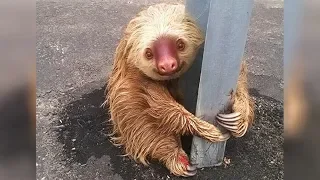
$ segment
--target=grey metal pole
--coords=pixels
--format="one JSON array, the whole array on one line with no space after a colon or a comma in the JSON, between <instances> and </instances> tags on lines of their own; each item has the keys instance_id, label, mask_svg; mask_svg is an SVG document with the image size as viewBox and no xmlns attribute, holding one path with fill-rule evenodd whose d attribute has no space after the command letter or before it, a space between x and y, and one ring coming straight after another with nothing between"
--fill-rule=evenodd
<instances>
[{"instance_id":1,"label":"grey metal pole","mask_svg":"<svg viewBox=\"0 0 320 180\"><path fill-rule=\"evenodd\" d=\"M199 51L194 64L184 76L181 84L184 88L185 99L184 104L188 110L205 120L215 124L215 117L219 110L223 109L228 102L230 90L235 89L240 69L241 62L244 51L247 36L247 32L250 20L253 4L253 0L186 0L186 12L193 16L206 35L204 47ZM191 150L191 164L197 164L197 168L206 167L217 166L221 165L223 160L226 142L212 143L195 136L193 138Z\"/></svg>"}]
</instances>

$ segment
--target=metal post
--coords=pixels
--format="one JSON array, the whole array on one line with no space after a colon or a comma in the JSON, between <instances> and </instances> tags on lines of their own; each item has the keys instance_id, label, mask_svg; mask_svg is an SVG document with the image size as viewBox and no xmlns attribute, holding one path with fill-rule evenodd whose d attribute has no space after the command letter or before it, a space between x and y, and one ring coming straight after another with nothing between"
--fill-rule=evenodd
<instances>
[{"instance_id":1,"label":"metal post","mask_svg":"<svg viewBox=\"0 0 320 180\"><path fill-rule=\"evenodd\" d=\"M186 0L186 11L195 19L206 35L204 47L199 52L194 64L184 76L181 84L185 95L184 105L188 110L204 120L214 123L216 114L223 108L228 101L230 90L236 88L236 84L240 70L241 61L243 56L249 23L253 4L253 0L200 0ZM191 164L197 164L198 168L204 167L217 166L221 165L223 160L226 142L211 143L198 137L193 137L191 152Z\"/></svg>"}]
</instances>

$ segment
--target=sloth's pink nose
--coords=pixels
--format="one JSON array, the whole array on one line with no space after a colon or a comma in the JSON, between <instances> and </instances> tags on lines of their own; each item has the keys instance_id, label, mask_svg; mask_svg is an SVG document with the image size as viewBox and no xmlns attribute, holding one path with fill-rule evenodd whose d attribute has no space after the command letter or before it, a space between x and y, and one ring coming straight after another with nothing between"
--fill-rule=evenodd
<instances>
[{"instance_id":1,"label":"sloth's pink nose","mask_svg":"<svg viewBox=\"0 0 320 180\"><path fill-rule=\"evenodd\" d=\"M173 73L177 70L178 64L177 65L177 60L171 57L167 57L169 58L165 58L161 59L158 63L158 66L157 67L160 74L165 75L169 75Z\"/></svg>"}]
</instances>

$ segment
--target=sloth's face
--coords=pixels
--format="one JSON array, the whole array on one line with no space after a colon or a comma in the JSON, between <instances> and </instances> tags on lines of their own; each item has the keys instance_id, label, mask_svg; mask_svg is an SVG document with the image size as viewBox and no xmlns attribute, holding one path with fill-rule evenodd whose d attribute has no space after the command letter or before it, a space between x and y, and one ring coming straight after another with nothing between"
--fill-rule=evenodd
<instances>
[{"instance_id":1,"label":"sloth's face","mask_svg":"<svg viewBox=\"0 0 320 180\"><path fill-rule=\"evenodd\" d=\"M142 60L142 64L147 64L151 68L147 69L141 70L150 77L157 80L166 80L176 78L186 71L193 61L194 57L193 57L196 52L194 52L188 43L185 39L172 36L161 36L155 41L151 43L148 47L144 48Z\"/></svg>"},{"instance_id":2,"label":"sloth's face","mask_svg":"<svg viewBox=\"0 0 320 180\"><path fill-rule=\"evenodd\" d=\"M135 39L132 43L133 48L130 54L132 54L131 61L145 74L155 80L167 80L176 78L188 70L194 60L200 45L203 43L203 38L202 33L197 26L184 12L184 6L177 5L175 6L171 6L156 8L152 7L142 12L134 19L133 19L131 28L133 29L130 39Z\"/></svg>"}]
</instances>

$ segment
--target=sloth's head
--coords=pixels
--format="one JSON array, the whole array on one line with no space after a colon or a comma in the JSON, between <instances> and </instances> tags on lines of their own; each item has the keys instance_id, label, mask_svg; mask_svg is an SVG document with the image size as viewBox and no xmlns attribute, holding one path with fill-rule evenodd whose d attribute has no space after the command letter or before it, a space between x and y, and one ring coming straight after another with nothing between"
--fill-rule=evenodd
<instances>
[{"instance_id":1,"label":"sloth's head","mask_svg":"<svg viewBox=\"0 0 320 180\"><path fill-rule=\"evenodd\" d=\"M127 39L127 47L130 47L127 60L149 77L155 80L167 80L179 77L183 73L188 69L193 62L198 49L203 42L203 38L202 33L193 20L185 14L183 5L174 5L161 4L152 6L138 14L129 24L126 31Z\"/></svg>"}]
</instances>

